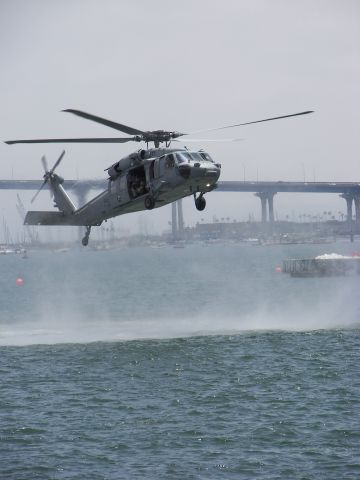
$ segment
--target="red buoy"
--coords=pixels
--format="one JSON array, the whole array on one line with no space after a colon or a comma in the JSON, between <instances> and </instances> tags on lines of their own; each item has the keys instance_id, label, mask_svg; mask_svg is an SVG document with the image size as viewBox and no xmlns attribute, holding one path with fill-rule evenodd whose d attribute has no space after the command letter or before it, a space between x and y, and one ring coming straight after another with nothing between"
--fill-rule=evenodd
<instances>
[{"instance_id":1,"label":"red buoy","mask_svg":"<svg viewBox=\"0 0 360 480\"><path fill-rule=\"evenodd\" d=\"M19 277L16 279L16 285L21 286L25 283L24 282L23 278Z\"/></svg>"}]
</instances>

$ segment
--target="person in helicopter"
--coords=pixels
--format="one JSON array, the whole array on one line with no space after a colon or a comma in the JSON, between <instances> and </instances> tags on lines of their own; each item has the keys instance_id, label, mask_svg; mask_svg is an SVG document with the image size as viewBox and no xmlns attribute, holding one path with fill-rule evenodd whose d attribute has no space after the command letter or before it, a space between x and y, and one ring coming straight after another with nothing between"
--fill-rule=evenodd
<instances>
[{"instance_id":1,"label":"person in helicopter","mask_svg":"<svg viewBox=\"0 0 360 480\"><path fill-rule=\"evenodd\" d=\"M137 184L137 192L138 196L143 195L145 192L145 180L143 178L139 178L139 180Z\"/></svg>"},{"instance_id":2,"label":"person in helicopter","mask_svg":"<svg viewBox=\"0 0 360 480\"><path fill-rule=\"evenodd\" d=\"M129 186L130 184L130 190L132 198L135 198L142 195L146 193L146 187L145 180L142 176L135 174L133 174L130 179Z\"/></svg>"}]
</instances>

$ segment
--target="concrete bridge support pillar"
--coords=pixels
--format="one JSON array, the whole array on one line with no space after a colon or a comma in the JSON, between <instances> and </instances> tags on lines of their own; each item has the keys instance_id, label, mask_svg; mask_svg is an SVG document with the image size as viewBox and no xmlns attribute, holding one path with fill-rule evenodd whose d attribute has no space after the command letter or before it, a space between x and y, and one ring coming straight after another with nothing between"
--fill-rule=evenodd
<instances>
[{"instance_id":1,"label":"concrete bridge support pillar","mask_svg":"<svg viewBox=\"0 0 360 480\"><path fill-rule=\"evenodd\" d=\"M255 196L259 197L261 201L261 220L264 225L267 221L267 211L266 204L268 196L268 194L264 192L259 192L255 193Z\"/></svg>"},{"instance_id":2,"label":"concrete bridge support pillar","mask_svg":"<svg viewBox=\"0 0 360 480\"><path fill-rule=\"evenodd\" d=\"M184 221L183 216L182 199L181 199L176 202L178 210L178 225L179 237L182 238L183 238L184 234Z\"/></svg>"},{"instance_id":3,"label":"concrete bridge support pillar","mask_svg":"<svg viewBox=\"0 0 360 480\"><path fill-rule=\"evenodd\" d=\"M76 198L76 207L78 208L82 206L86 203L86 198L88 191L87 189L76 189L78 190L74 191L74 195ZM78 239L81 243L81 241L84 236L85 231L85 227L83 226L79 226L78 228L77 226L78 234Z\"/></svg>"},{"instance_id":4,"label":"concrete bridge support pillar","mask_svg":"<svg viewBox=\"0 0 360 480\"><path fill-rule=\"evenodd\" d=\"M275 193L268 193L268 198L267 196L269 208L269 220L270 224L273 224L274 222L274 210L273 201Z\"/></svg>"},{"instance_id":5,"label":"concrete bridge support pillar","mask_svg":"<svg viewBox=\"0 0 360 480\"><path fill-rule=\"evenodd\" d=\"M178 240L183 238L184 230L184 223L183 214L182 201L181 199L171 204L172 210L172 223L171 221L172 229L172 236L173 240Z\"/></svg>"},{"instance_id":6,"label":"concrete bridge support pillar","mask_svg":"<svg viewBox=\"0 0 360 480\"><path fill-rule=\"evenodd\" d=\"M356 221L355 219L356 225L356 229L358 233L360 230L360 195L354 195L355 213Z\"/></svg>"},{"instance_id":7,"label":"concrete bridge support pillar","mask_svg":"<svg viewBox=\"0 0 360 480\"><path fill-rule=\"evenodd\" d=\"M265 224L267 221L267 203L268 205L270 230L270 234L272 234L273 230L274 220L274 196L277 192L258 192L254 194L261 200L262 223Z\"/></svg>"},{"instance_id":8,"label":"concrete bridge support pillar","mask_svg":"<svg viewBox=\"0 0 360 480\"><path fill-rule=\"evenodd\" d=\"M269 208L269 215L270 231L269 229L270 235L273 235L274 223L274 203L273 201L275 193L268 193L268 199L267 197Z\"/></svg>"},{"instance_id":9,"label":"concrete bridge support pillar","mask_svg":"<svg viewBox=\"0 0 360 480\"><path fill-rule=\"evenodd\" d=\"M177 215L177 209L176 202L174 202L171 204L172 210L172 224L171 222L172 228L172 236L173 240L176 240L178 236L178 232Z\"/></svg>"},{"instance_id":10,"label":"concrete bridge support pillar","mask_svg":"<svg viewBox=\"0 0 360 480\"><path fill-rule=\"evenodd\" d=\"M74 196L76 197L76 208L80 208L82 206L86 203L87 191L77 190L79 191L74 192Z\"/></svg>"},{"instance_id":11,"label":"concrete bridge support pillar","mask_svg":"<svg viewBox=\"0 0 360 480\"><path fill-rule=\"evenodd\" d=\"M352 206L353 198L354 198L352 194L344 193L345 194L341 194L340 197L345 199L347 204L347 221L348 225L351 225L352 221Z\"/></svg>"}]
</instances>

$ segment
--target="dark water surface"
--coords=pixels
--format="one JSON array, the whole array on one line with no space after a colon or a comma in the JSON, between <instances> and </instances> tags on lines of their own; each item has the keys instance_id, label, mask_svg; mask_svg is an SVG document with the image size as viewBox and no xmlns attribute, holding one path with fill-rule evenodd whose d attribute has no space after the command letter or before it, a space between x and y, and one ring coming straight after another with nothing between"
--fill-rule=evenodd
<instances>
[{"instance_id":1,"label":"dark water surface","mask_svg":"<svg viewBox=\"0 0 360 480\"><path fill-rule=\"evenodd\" d=\"M360 479L360 328L359 277L295 279L274 271L283 258L307 256L322 253L350 253L360 246L340 243L332 245L274 247L223 246L151 249L145 248L101 252L33 253L27 261L9 255L1 258L0 388L0 479L118 479L123 478L216 479L220 478L293 479ZM15 285L17 275L25 279L22 288Z\"/></svg>"}]
</instances>

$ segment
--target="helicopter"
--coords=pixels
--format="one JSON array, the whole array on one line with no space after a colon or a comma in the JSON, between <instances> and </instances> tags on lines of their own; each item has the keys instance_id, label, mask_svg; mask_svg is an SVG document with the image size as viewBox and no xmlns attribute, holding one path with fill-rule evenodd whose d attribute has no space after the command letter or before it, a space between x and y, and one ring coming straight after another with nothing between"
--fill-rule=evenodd
<instances>
[{"instance_id":1,"label":"helicopter","mask_svg":"<svg viewBox=\"0 0 360 480\"><path fill-rule=\"evenodd\" d=\"M64 150L50 170L44 155L42 161L44 170L43 183L32 199L32 204L41 190L48 184L54 200L54 205L59 211L28 211L24 220L24 225L45 225L49 226L60 225L85 226L85 234L81 241L83 246L87 246L92 226L99 226L110 218L129 213L157 208L191 195L194 197L195 206L200 212L206 208L205 194L215 189L221 172L221 164L214 161L205 150L189 150L185 148L173 148L170 143L179 141L177 138L192 134L165 130L144 131L75 109L65 109L64 111L131 135L127 137L95 138L62 138L23 140L8 140L5 144L58 143L112 143L143 142L147 146L124 157L105 169L108 175L108 188L80 207L75 206L63 187L64 179L55 172L65 154ZM314 111L306 111L297 113L199 131L192 133L202 133L308 114ZM225 141L236 141L240 139L225 139ZM200 141L192 138L186 141ZM153 148L149 147L151 143L155 144Z\"/></svg>"}]
</instances>

